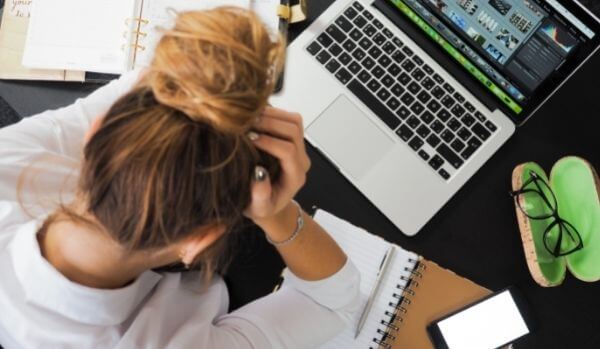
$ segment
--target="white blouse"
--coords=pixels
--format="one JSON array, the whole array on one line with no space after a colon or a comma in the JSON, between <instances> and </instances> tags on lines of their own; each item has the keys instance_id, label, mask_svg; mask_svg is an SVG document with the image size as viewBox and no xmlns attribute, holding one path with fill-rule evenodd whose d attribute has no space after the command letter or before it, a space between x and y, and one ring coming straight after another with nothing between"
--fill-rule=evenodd
<instances>
[{"instance_id":1,"label":"white blouse","mask_svg":"<svg viewBox=\"0 0 600 349\"><path fill-rule=\"evenodd\" d=\"M357 310L359 273L350 261L333 276L319 281L304 281L286 270L284 285L280 290L228 314L228 293L223 280L216 276L206 291L201 291L199 274L195 272L171 274L163 274L147 271L127 287L114 290L93 289L71 282L43 258L35 234L55 203L70 199L77 174L75 169L81 160L84 135L92 120L106 111L113 102L131 88L138 78L139 71L130 73L65 108L45 112L0 130L0 343L5 349L20 348L224 348L314 348L335 336L347 325ZM24 184L21 199L25 209L20 205L16 187L20 182Z\"/></svg>"}]
</instances>

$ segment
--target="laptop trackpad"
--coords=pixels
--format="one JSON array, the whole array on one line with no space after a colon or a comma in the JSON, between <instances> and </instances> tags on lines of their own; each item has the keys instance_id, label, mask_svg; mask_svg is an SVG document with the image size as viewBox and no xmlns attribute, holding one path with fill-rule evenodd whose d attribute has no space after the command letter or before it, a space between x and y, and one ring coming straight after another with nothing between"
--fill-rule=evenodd
<instances>
[{"instance_id":1,"label":"laptop trackpad","mask_svg":"<svg viewBox=\"0 0 600 349\"><path fill-rule=\"evenodd\" d=\"M380 129L359 109L344 95L340 95L308 128L307 132L313 140L317 142L320 148L332 158L334 162L356 179L360 179L371 170L376 163L391 149L394 143L387 134Z\"/></svg>"}]
</instances>

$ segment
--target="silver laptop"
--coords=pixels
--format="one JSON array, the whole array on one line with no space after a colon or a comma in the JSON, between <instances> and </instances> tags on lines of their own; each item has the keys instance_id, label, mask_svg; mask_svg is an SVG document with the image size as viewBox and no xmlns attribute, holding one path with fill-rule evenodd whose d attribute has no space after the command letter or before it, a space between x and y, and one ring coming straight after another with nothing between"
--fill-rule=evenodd
<instances>
[{"instance_id":1,"label":"silver laptop","mask_svg":"<svg viewBox=\"0 0 600 349\"><path fill-rule=\"evenodd\" d=\"M279 107L300 112L304 118L307 140L319 150L390 220L406 235L415 235L424 225L498 149L598 48L600 40L599 20L577 2L567 0L337 0L289 46L283 90L270 101Z\"/></svg>"}]
</instances>

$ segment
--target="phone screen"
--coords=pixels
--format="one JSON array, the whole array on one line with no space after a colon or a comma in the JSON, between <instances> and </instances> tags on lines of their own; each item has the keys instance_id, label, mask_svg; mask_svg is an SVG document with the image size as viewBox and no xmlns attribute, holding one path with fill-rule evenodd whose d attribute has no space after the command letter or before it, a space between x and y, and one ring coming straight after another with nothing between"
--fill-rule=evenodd
<instances>
[{"instance_id":1,"label":"phone screen","mask_svg":"<svg viewBox=\"0 0 600 349\"><path fill-rule=\"evenodd\" d=\"M472 349L497 348L510 342L530 332L530 330L517 305L510 290L506 290L483 301L438 322L439 331L448 349Z\"/></svg>"}]
</instances>

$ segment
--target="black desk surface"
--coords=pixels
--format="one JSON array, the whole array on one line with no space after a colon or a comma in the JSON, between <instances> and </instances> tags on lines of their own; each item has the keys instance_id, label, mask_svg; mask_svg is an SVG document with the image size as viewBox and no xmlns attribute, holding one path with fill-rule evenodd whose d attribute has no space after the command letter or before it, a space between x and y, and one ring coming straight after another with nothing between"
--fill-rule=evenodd
<instances>
[{"instance_id":1,"label":"black desk surface","mask_svg":"<svg viewBox=\"0 0 600 349\"><path fill-rule=\"evenodd\" d=\"M566 155L580 155L600 169L600 141L598 137L598 110L600 106L600 88L596 82L600 72L600 56L596 55L527 123L521 128L426 226L416 237L410 238L403 235L323 158L309 148L313 164L307 185L299 195L299 200L306 208L316 205L350 221L408 249L416 252L490 289L497 290L513 284L523 291L534 311L538 326L533 333L517 343L517 348L600 348L600 283L584 283L569 275L561 286L554 288L543 288L534 283L527 269L517 226L513 204L509 195L511 170L521 162L536 161L548 171L555 161ZM69 104L76 98L92 91L95 87L76 84L0 82L0 94L16 111L25 116L47 109ZM237 291L237 297L246 300L267 292L269 287L261 284L276 275L280 262L269 250L268 257L261 253L253 253L262 257L253 265L268 269L268 276L257 281L241 266L243 291ZM333 1L309 1L310 18L314 18ZM306 27L306 23L293 26L292 37Z\"/></svg>"}]
</instances>

